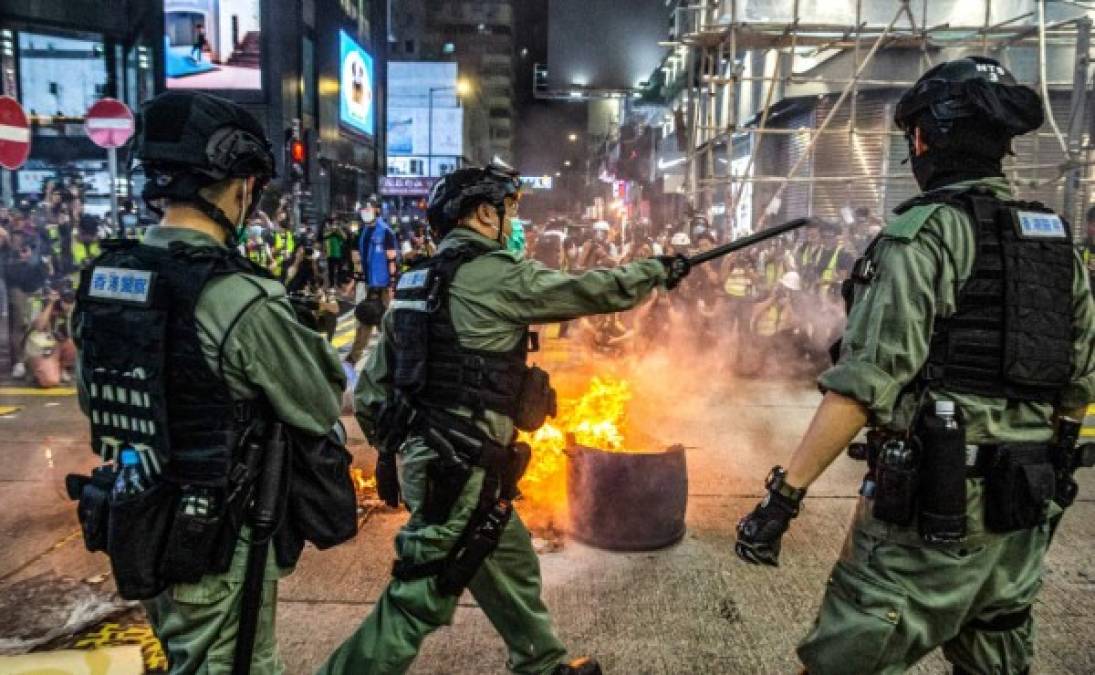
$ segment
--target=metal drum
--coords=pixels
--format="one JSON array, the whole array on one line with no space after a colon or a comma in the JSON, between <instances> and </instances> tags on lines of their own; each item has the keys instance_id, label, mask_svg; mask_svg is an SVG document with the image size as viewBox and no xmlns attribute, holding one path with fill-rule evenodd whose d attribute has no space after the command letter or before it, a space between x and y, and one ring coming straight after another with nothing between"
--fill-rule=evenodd
<instances>
[{"instance_id":1,"label":"metal drum","mask_svg":"<svg viewBox=\"0 0 1095 675\"><path fill-rule=\"evenodd\" d=\"M570 521L569 535L588 545L611 550L629 551L657 549L674 544L684 536L688 486L685 452L683 446L675 445L661 452L609 452L572 443L568 453L568 494Z\"/></svg>"}]
</instances>

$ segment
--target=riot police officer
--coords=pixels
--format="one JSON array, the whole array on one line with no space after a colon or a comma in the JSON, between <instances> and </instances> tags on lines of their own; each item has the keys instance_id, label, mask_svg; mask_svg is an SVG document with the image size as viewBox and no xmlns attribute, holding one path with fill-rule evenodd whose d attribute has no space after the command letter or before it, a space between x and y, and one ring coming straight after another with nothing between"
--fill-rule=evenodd
<instances>
[{"instance_id":1,"label":"riot police officer","mask_svg":"<svg viewBox=\"0 0 1095 675\"><path fill-rule=\"evenodd\" d=\"M968 57L935 65L904 95L896 107L895 122L908 138L912 171L923 193L903 205L852 272L853 301L837 364L819 377L826 396L786 469L775 467L768 478L766 499L738 524L737 554L748 562L777 565L781 540L811 484L867 424L867 445L854 448L870 462L849 538L831 576L815 625L797 651L810 673L902 673L938 646L958 673L1027 673L1033 649L1031 606L1040 587L1051 523L1074 495L1071 458L1084 407L1095 398L1095 307L1065 222L1042 204L1014 201L1000 165L1013 137L1037 129L1043 121L1042 100L991 58Z\"/></svg>"},{"instance_id":2,"label":"riot police officer","mask_svg":"<svg viewBox=\"0 0 1095 675\"><path fill-rule=\"evenodd\" d=\"M93 449L106 461L89 480L74 478L86 545L92 550L107 550L121 595L142 601L174 673L227 673L233 666L249 547L248 501L266 457L254 449L275 423L310 437L323 438L337 423L345 377L338 358L323 337L298 323L281 284L240 255L233 245L275 169L271 148L258 121L236 103L201 93L170 92L144 103L133 150L147 177L142 197L163 216L160 225L149 229L142 241L103 242L104 252L82 276L75 315L81 407L91 420ZM275 546L263 573L250 673L280 673L283 669L276 650L274 625L278 570L293 566L303 544Z\"/></svg>"},{"instance_id":3,"label":"riot police officer","mask_svg":"<svg viewBox=\"0 0 1095 675\"><path fill-rule=\"evenodd\" d=\"M511 505L528 457L528 447L515 444L516 429L534 430L554 413L555 396L543 371L526 365L526 354L537 343L528 326L630 309L660 285L673 286L689 271L684 259L647 259L611 269L595 269L574 277L523 257L505 247L517 212L520 184L517 172L498 162L483 168L462 168L443 177L432 190L428 210L430 224L443 238L435 255L403 274L383 323L383 342L371 353L356 389L355 413L368 439L378 450L378 490L393 506L400 495L412 515L395 540L398 556L391 582L364 623L335 652L320 672L361 675L405 673L428 633L451 622L460 594L467 587L509 648L508 668L517 673L589 674L601 672L594 661L566 662L566 650L556 636L541 594L539 566L528 532Z\"/></svg>"}]
</instances>

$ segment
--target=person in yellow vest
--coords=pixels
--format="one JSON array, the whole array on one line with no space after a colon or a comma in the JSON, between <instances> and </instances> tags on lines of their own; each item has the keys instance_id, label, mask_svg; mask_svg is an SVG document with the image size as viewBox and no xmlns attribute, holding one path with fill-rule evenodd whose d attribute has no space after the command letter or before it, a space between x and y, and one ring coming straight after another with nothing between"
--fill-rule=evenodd
<instances>
[{"instance_id":1,"label":"person in yellow vest","mask_svg":"<svg viewBox=\"0 0 1095 675\"><path fill-rule=\"evenodd\" d=\"M746 351L752 342L750 329L753 309L758 298L759 288L758 255L752 250L746 250L738 254L725 257L722 266L723 290L725 294L725 310L727 335L732 341L732 349L735 355L735 366L739 366L743 361Z\"/></svg>"},{"instance_id":2,"label":"person in yellow vest","mask_svg":"<svg viewBox=\"0 0 1095 675\"><path fill-rule=\"evenodd\" d=\"M794 256L794 265L799 275L804 291L813 288L818 280L818 268L822 246L819 226L822 225L820 219L814 219L813 224L802 231L802 238L798 243Z\"/></svg>"},{"instance_id":3,"label":"person in yellow vest","mask_svg":"<svg viewBox=\"0 0 1095 675\"><path fill-rule=\"evenodd\" d=\"M79 226L71 236L71 252L73 273L69 276L74 285L79 284L79 271L91 265L92 261L100 255L101 251L98 234L98 225L94 217L86 215L80 220Z\"/></svg>"},{"instance_id":4,"label":"person in yellow vest","mask_svg":"<svg viewBox=\"0 0 1095 675\"><path fill-rule=\"evenodd\" d=\"M758 254L757 298L766 298L772 295L789 266L788 258L790 258L782 242L777 240L771 243L767 248Z\"/></svg>"},{"instance_id":5,"label":"person in yellow vest","mask_svg":"<svg viewBox=\"0 0 1095 675\"><path fill-rule=\"evenodd\" d=\"M244 247L245 256L252 262L268 270L272 268L274 261L270 247L263 237L263 230L262 225L252 224L248 230L248 237Z\"/></svg>"},{"instance_id":6,"label":"person in yellow vest","mask_svg":"<svg viewBox=\"0 0 1095 675\"><path fill-rule=\"evenodd\" d=\"M756 357L754 372L768 372L768 367L774 358L777 363L793 365L798 362L801 355L800 342L800 324L794 308L794 296L804 290L799 272L790 271L783 274L771 296L765 300L756 304L752 311L750 328L760 350Z\"/></svg>"},{"instance_id":7,"label":"person in yellow vest","mask_svg":"<svg viewBox=\"0 0 1095 675\"><path fill-rule=\"evenodd\" d=\"M855 260L854 254L841 238L841 227L837 224L823 220L820 226L821 240L816 258L817 291L822 295L839 295L840 282L847 277L850 272Z\"/></svg>"},{"instance_id":8,"label":"person in yellow vest","mask_svg":"<svg viewBox=\"0 0 1095 675\"><path fill-rule=\"evenodd\" d=\"M71 382L72 372L76 358L76 350L70 327L71 316L75 301L75 292L67 282L61 282L50 289L39 306L26 340L25 353L26 366L39 387L48 388Z\"/></svg>"},{"instance_id":9,"label":"person in yellow vest","mask_svg":"<svg viewBox=\"0 0 1095 675\"><path fill-rule=\"evenodd\" d=\"M282 227L275 223L270 230L271 236L270 250L272 258L272 264L270 268L275 277L281 279L286 269L287 265L292 259L296 249L296 242L293 232L287 228Z\"/></svg>"}]
</instances>

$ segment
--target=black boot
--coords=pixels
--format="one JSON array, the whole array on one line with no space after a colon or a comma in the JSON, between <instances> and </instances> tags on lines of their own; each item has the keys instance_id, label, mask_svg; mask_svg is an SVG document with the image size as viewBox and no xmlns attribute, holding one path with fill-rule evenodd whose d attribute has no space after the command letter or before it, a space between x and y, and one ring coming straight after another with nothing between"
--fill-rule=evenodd
<instances>
[{"instance_id":1,"label":"black boot","mask_svg":"<svg viewBox=\"0 0 1095 675\"><path fill-rule=\"evenodd\" d=\"M552 673L552 675L602 675L602 671L597 661L591 658L583 657L564 664L559 664Z\"/></svg>"}]
</instances>

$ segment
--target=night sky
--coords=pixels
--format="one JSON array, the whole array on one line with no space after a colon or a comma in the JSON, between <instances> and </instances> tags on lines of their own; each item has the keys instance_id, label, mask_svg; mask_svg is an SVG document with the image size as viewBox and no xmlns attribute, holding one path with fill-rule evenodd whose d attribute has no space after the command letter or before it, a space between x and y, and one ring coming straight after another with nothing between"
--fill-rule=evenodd
<instances>
[{"instance_id":1,"label":"night sky","mask_svg":"<svg viewBox=\"0 0 1095 675\"><path fill-rule=\"evenodd\" d=\"M666 39L670 14L664 0L550 0L548 77L552 89L565 89L574 84L602 88L630 88L650 76L665 50L657 42Z\"/></svg>"}]
</instances>

